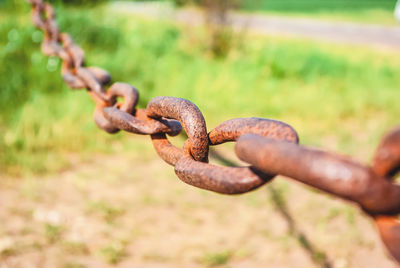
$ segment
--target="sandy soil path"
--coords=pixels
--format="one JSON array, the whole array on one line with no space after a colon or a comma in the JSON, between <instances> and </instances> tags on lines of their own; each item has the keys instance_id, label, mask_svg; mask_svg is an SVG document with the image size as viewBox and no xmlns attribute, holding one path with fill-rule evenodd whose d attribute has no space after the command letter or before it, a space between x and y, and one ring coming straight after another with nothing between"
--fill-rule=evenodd
<instances>
[{"instance_id":1,"label":"sandy soil path","mask_svg":"<svg viewBox=\"0 0 400 268\"><path fill-rule=\"evenodd\" d=\"M142 152L135 150L129 153L106 156L94 156L89 160L59 174L21 179L0 179L0 267L180 267L208 267L212 266L231 267L337 267L392 268L396 267L381 244L373 223L352 205L330 197L283 178L277 178L272 183L246 195L236 196L223 196L191 187L177 179L172 168L161 161L150 148L143 148Z\"/></svg>"}]
</instances>

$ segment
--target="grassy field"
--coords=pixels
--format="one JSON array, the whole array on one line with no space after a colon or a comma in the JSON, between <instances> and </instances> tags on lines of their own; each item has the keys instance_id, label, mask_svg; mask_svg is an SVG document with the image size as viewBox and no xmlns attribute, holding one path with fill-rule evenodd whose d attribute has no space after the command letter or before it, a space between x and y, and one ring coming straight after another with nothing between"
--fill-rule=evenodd
<instances>
[{"instance_id":1,"label":"grassy field","mask_svg":"<svg viewBox=\"0 0 400 268\"><path fill-rule=\"evenodd\" d=\"M110 136L97 129L92 119L94 105L84 91L70 91L61 80L59 59L44 57L40 51L42 34L31 26L27 3L11 2L9 9L0 9L0 107L0 204L0 263L10 267L29 265L36 267L238 267L304 267L396 267L385 252L371 222L353 206L279 177L269 186L244 196L228 197L199 190L181 183L174 174L173 169L157 158L147 137L137 137L124 133ZM383 132L399 122L400 108L397 103L400 80L400 54L378 52L358 47L323 44L309 41L251 35L238 37L230 54L225 58L215 58L208 51L205 31L159 21L150 21L120 14L106 15L107 9L100 7L89 9L69 9L58 7L57 11L60 28L70 33L87 53L87 63L110 70L114 80L132 83L141 93L140 107L144 107L152 97L163 95L182 97L195 102L203 112L210 130L228 118L254 116L278 119L289 123L298 130L303 144L318 146L352 155L363 161L369 160ZM230 145L218 148L224 156L234 159Z\"/></svg>"},{"instance_id":2,"label":"grassy field","mask_svg":"<svg viewBox=\"0 0 400 268\"><path fill-rule=\"evenodd\" d=\"M351 21L365 23L372 23L390 25L395 25L397 23L393 15L396 0L369 0L365 1L353 0L333 0L329 1L323 0L244 0L244 10L255 12L265 12L271 14L290 16L297 16L320 19L325 19L337 21Z\"/></svg>"},{"instance_id":3,"label":"grassy field","mask_svg":"<svg viewBox=\"0 0 400 268\"><path fill-rule=\"evenodd\" d=\"M105 13L103 9L87 11L70 9L60 12L59 20L61 28L72 34L77 42L87 51L87 62L109 70L115 80L131 83L139 89L141 94L140 106L144 107L151 98L162 94L186 98L196 103L204 113L210 130L222 121L235 117L254 116L281 119L291 124L299 131L302 141L307 144L322 145L328 139L330 148L354 154L362 145L368 144L365 150L372 151L383 131L397 122L400 111L396 102L400 80L399 55L384 54L361 48L322 44L308 41L251 36L241 37L252 42L236 42L234 48L226 59L214 58L208 54L204 33L200 29L195 33L190 29L166 23L158 23L121 16L117 19L106 17L102 22L92 19ZM44 172L48 170L57 170L67 164L64 156L70 153L97 150L111 150L103 144L122 139L124 143L130 139L123 135L108 136L97 130L91 117L94 105L84 91L71 91L64 85L59 72L60 60L43 56L40 51L41 33L30 25L27 6L22 6L22 10L12 15L0 14L6 21L0 26L1 64L0 82L3 86L0 92L1 116L1 125L0 147L4 153L0 156L1 169L3 173L18 175L22 172Z\"/></svg>"},{"instance_id":4,"label":"grassy field","mask_svg":"<svg viewBox=\"0 0 400 268\"><path fill-rule=\"evenodd\" d=\"M327 10L336 11L349 11L366 10L373 9L392 10L397 0L367 0L363 1L355 0L290 0L256 0L252 1L248 0L244 0L244 6L248 8L258 8L266 10L272 10L285 12L286 11L315 12L322 11L320 10L329 11Z\"/></svg>"}]
</instances>

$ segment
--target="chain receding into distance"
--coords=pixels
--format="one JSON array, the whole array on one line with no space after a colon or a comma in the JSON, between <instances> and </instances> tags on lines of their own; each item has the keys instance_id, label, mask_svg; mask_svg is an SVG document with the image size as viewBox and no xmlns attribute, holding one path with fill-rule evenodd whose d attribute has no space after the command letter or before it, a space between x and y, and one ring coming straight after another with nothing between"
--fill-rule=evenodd
<instances>
[{"instance_id":1,"label":"chain receding into distance","mask_svg":"<svg viewBox=\"0 0 400 268\"><path fill-rule=\"evenodd\" d=\"M358 204L362 210L374 220L383 242L395 260L400 263L400 186L393 179L400 168L400 127L396 127L383 137L377 149L371 166L364 165L347 157L299 145L299 139L296 131L288 124L274 120L258 118L240 118L228 120L207 133L205 119L196 105L186 99L171 97L156 97L151 100L145 109L136 109L139 96L138 90L129 84L121 83L113 83L106 91L105 87L111 82L111 77L107 71L97 67L84 67L85 58L83 50L75 44L68 34L60 32L56 22L53 6L41 0L27 0L32 6L32 18L34 25L44 31L44 39L41 47L44 54L50 56L56 56L62 59L61 74L66 84L73 89L86 89L96 104L94 119L98 127L109 133L115 133L121 130L142 135L150 135L154 148L163 160L174 167L176 175L186 183L207 190L223 194L239 194L251 191L273 180L276 175L283 175L335 196ZM247 167L225 167L208 164L209 146L235 141L235 152L239 159L251 165ZM182 148L177 148L168 141L167 135L177 136L183 128L188 137ZM117 101L119 97L123 102Z\"/></svg>"}]
</instances>

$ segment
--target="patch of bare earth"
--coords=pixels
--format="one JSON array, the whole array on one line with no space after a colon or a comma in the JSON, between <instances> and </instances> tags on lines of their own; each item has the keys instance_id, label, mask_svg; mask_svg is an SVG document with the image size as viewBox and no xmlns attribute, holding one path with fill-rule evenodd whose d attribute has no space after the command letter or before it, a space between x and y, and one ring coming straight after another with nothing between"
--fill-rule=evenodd
<instances>
[{"instance_id":1,"label":"patch of bare earth","mask_svg":"<svg viewBox=\"0 0 400 268\"><path fill-rule=\"evenodd\" d=\"M96 156L89 162L57 175L44 178L2 179L0 183L0 267L203 267L212 266L233 267L372 267L396 267L381 243L372 222L353 205L332 198L285 178L278 177L272 183L246 195L236 196L223 196L194 188L183 183L176 178L173 169L154 156L143 160L139 152L135 155L113 156Z\"/></svg>"}]
</instances>

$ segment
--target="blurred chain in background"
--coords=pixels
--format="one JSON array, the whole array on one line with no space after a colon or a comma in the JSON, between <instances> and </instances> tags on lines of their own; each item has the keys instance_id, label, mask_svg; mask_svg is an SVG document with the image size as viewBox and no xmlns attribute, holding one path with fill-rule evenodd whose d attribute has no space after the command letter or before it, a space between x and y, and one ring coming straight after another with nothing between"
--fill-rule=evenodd
<instances>
[{"instance_id":1,"label":"blurred chain in background","mask_svg":"<svg viewBox=\"0 0 400 268\"><path fill-rule=\"evenodd\" d=\"M299 139L296 131L288 124L274 120L258 118L238 118L224 122L208 133L205 119L196 105L185 99L170 97L156 97L151 100L145 109L136 109L139 97L139 91L131 85L117 82L113 84L106 91L106 87L111 81L111 75L106 71L97 67L85 67L85 52L76 45L68 34L60 32L56 23L54 10L51 5L41 0L29 0L32 6L32 18L34 25L45 31L42 46L43 53L49 56L57 56L63 60L61 71L64 80L71 89L86 89L96 104L94 119L98 127L109 133L116 133L122 130L141 135L150 135L155 149L163 160L174 167L176 175L183 181L196 187L224 194L239 194L251 191L269 182L277 175L283 175L338 197L357 203L365 213L373 218L378 228L383 241L394 258L400 263L400 221L397 216L400 212L400 186L394 182L394 178L400 167L400 127L396 128L383 137L377 150L371 166L366 166L346 157L335 154L298 145ZM236 140L235 151L238 157L252 166L246 167L220 167L208 163L209 146L213 146ZM168 141L167 135L177 136L183 128L188 136L183 148L177 148Z\"/></svg>"}]
</instances>

